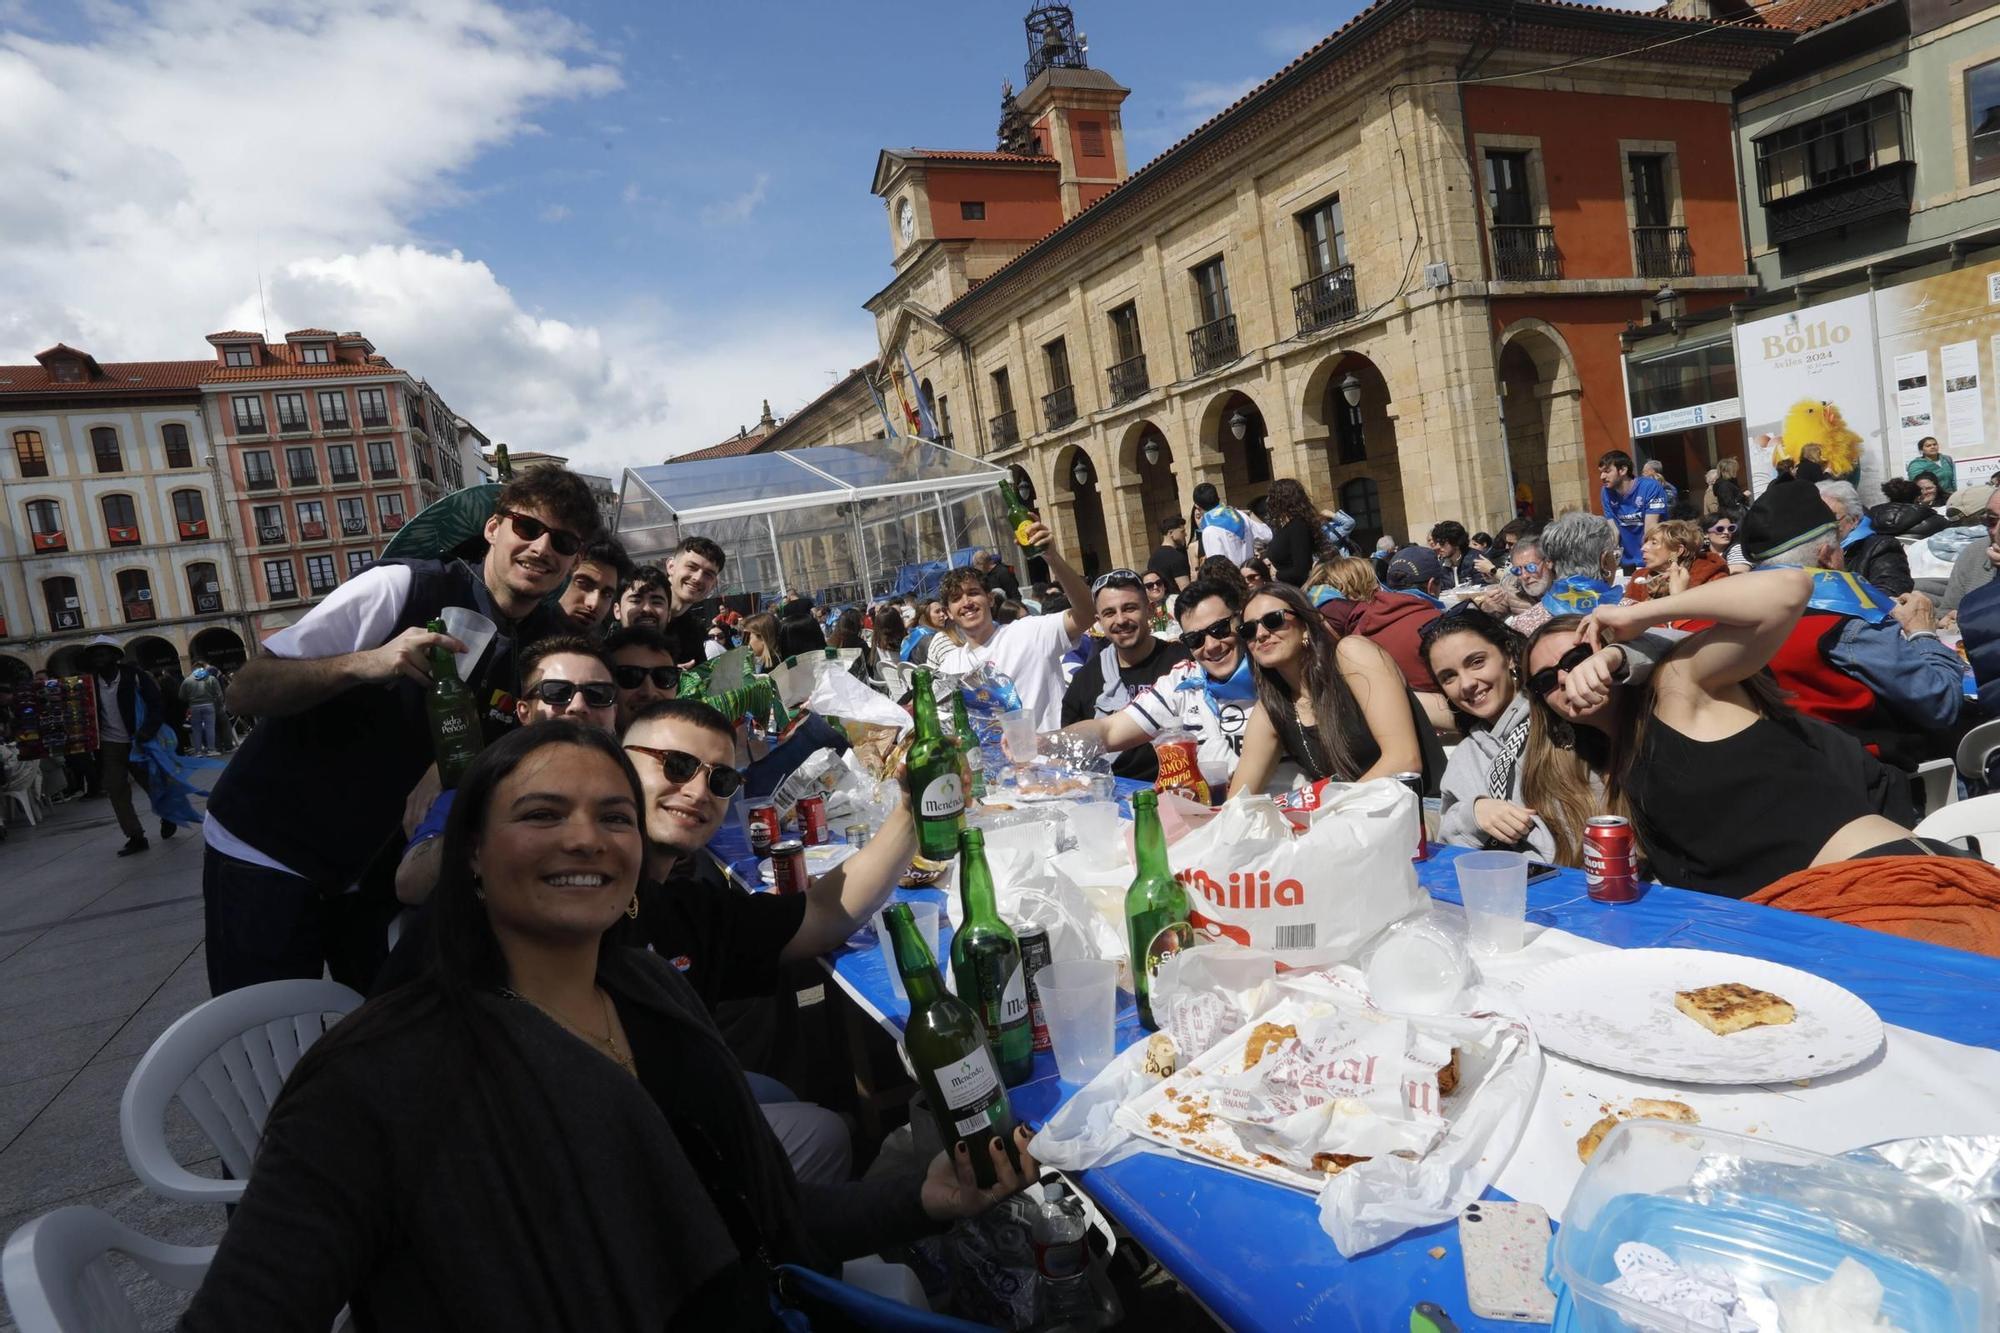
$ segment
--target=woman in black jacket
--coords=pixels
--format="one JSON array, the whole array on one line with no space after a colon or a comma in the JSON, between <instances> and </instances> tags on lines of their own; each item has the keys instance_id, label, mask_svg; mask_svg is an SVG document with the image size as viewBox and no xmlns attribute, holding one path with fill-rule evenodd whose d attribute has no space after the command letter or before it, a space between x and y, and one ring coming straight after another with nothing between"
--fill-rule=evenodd
<instances>
[{"instance_id":1,"label":"woman in black jacket","mask_svg":"<svg viewBox=\"0 0 2000 1333\"><path fill-rule=\"evenodd\" d=\"M975 1215L1024 1183L995 1146L996 1186L978 1191L965 1153L937 1157L926 1176L818 1186L799 1185L703 1003L672 965L652 952L601 944L634 897L643 854L642 784L615 740L595 730L559 720L518 731L486 750L465 774L445 832L428 968L419 979L368 1002L313 1046L291 1075L269 1116L252 1178L181 1329L323 1333L347 1304L359 1329L543 1333L548 1330L773 1329L774 1264L819 1267L918 1237L944 1220ZM1021 1133L1022 1171L1035 1171Z\"/></svg>"},{"instance_id":2,"label":"woman in black jacket","mask_svg":"<svg viewBox=\"0 0 2000 1333\"><path fill-rule=\"evenodd\" d=\"M1278 581L1296 587L1304 587L1318 556L1319 534L1318 513L1300 483L1293 479L1283 478L1273 482L1267 496L1269 522L1273 534L1263 553L1270 564Z\"/></svg>"}]
</instances>

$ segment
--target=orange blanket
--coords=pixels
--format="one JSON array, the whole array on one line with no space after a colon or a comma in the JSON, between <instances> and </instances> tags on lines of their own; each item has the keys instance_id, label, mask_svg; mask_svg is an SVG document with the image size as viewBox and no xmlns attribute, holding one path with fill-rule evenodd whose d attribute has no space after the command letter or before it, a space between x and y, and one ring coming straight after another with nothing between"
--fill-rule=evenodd
<instances>
[{"instance_id":1,"label":"orange blanket","mask_svg":"<svg viewBox=\"0 0 2000 1333\"><path fill-rule=\"evenodd\" d=\"M2000 868L1982 861L1930 856L1893 856L1841 862L1795 872L1756 892L1749 901L2000 958Z\"/></svg>"}]
</instances>

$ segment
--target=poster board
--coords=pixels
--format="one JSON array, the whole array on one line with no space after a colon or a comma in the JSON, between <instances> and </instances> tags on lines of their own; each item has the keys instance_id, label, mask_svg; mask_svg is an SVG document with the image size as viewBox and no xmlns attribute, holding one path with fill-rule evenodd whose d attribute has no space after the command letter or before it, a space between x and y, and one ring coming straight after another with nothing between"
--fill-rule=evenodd
<instances>
[{"instance_id":1,"label":"poster board","mask_svg":"<svg viewBox=\"0 0 2000 1333\"><path fill-rule=\"evenodd\" d=\"M1889 475L1903 476L1924 436L1936 436L1943 453L1954 460L1959 487L1992 482L2000 468L2000 330L2000 261L1934 275L1879 290L1875 296L1886 409L1889 415Z\"/></svg>"},{"instance_id":2,"label":"poster board","mask_svg":"<svg viewBox=\"0 0 2000 1333\"><path fill-rule=\"evenodd\" d=\"M1876 331L1869 294L1864 293L1737 326L1735 340L1746 444L1754 490L1760 493L1775 475L1778 461L1797 458L1807 444L1819 444L1831 475L1855 482L1867 496L1877 494L1887 465Z\"/></svg>"}]
</instances>

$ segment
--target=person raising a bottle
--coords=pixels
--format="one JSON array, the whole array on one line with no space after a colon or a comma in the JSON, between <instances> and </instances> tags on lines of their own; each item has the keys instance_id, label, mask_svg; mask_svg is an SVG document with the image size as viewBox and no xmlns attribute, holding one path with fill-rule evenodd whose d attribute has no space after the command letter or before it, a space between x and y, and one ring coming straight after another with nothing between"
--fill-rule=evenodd
<instances>
[{"instance_id":1,"label":"person raising a bottle","mask_svg":"<svg viewBox=\"0 0 2000 1333\"><path fill-rule=\"evenodd\" d=\"M203 879L208 977L213 994L268 980L319 977L327 969L342 983L365 990L386 953L386 924L397 908L389 884L403 841L399 827L406 798L435 759L427 708L433 647L458 652L467 646L426 627L448 607L470 609L494 625L493 639L464 677L489 738L515 727L511 697L519 692L518 654L537 639L562 631L566 618L547 600L563 583L601 522L587 483L564 468L526 468L502 487L483 529L484 558L384 561L354 576L291 626L269 637L233 679L225 700L231 713L260 720L215 784L207 809Z\"/></svg>"},{"instance_id":2,"label":"person raising a bottle","mask_svg":"<svg viewBox=\"0 0 2000 1333\"><path fill-rule=\"evenodd\" d=\"M938 673L963 677L982 667L1010 678L1022 708L1034 718L1037 732L1059 729L1064 683L1060 660L1093 623L1089 584L1052 545L1050 529L1038 521L1025 521L1020 533L1024 549L1038 550L1069 603L1068 610L1020 618L1004 625L994 621L992 595L978 570L970 568L953 569L944 578L939 591L947 619L943 631L927 641L927 664Z\"/></svg>"}]
</instances>

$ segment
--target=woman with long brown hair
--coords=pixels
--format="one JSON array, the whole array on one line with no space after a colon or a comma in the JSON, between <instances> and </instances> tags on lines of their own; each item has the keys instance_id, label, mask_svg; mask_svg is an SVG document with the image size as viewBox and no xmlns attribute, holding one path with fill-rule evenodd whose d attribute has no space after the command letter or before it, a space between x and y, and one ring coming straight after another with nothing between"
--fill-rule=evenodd
<instances>
[{"instance_id":1,"label":"woman with long brown hair","mask_svg":"<svg viewBox=\"0 0 2000 1333\"><path fill-rule=\"evenodd\" d=\"M1245 604L1239 634L1250 655L1259 706L1246 724L1242 756L1228 793L1261 792L1282 759L1290 758L1309 778L1354 782L1406 772L1426 772L1426 788L1434 788L1442 764L1428 764L1418 729L1419 708L1394 662L1383 649L1359 634L1337 638L1327 621L1298 589L1278 583L1259 591Z\"/></svg>"},{"instance_id":2,"label":"woman with long brown hair","mask_svg":"<svg viewBox=\"0 0 2000 1333\"><path fill-rule=\"evenodd\" d=\"M746 619L742 626L744 644L751 649L756 672L767 672L774 668L778 659L779 624L776 616L769 612L761 612Z\"/></svg>"},{"instance_id":3,"label":"woman with long brown hair","mask_svg":"<svg viewBox=\"0 0 2000 1333\"><path fill-rule=\"evenodd\" d=\"M1272 483L1267 495L1267 513L1272 536L1263 553L1278 581L1296 587L1304 587L1314 563L1319 543L1319 519L1317 510L1301 484L1291 478L1280 478Z\"/></svg>"}]
</instances>

